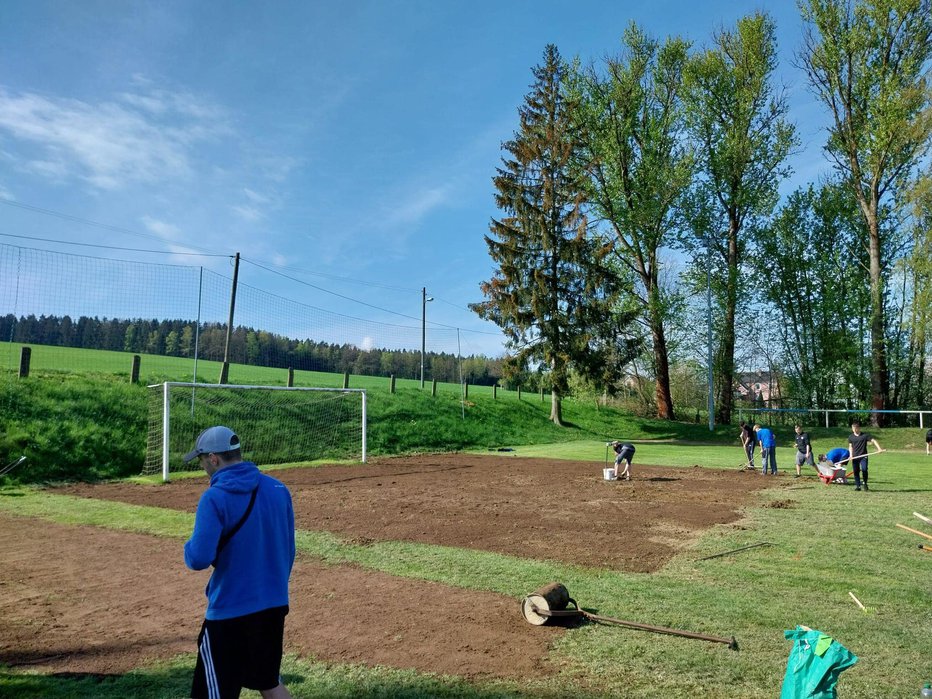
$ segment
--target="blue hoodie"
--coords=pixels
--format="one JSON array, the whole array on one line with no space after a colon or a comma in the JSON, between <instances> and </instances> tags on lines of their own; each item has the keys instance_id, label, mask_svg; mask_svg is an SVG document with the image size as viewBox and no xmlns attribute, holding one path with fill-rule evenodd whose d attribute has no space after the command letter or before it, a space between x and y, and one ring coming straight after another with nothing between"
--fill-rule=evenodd
<instances>
[{"instance_id":1,"label":"blue hoodie","mask_svg":"<svg viewBox=\"0 0 932 699\"><path fill-rule=\"evenodd\" d=\"M290 493L281 482L260 472L256 465L250 462L243 462L216 470L211 478L209 488L202 494L197 508L193 533L183 548L186 566L195 570L205 569L217 560L206 590L208 605L205 618L212 620L233 618L276 607L288 605L288 581L295 556L294 515ZM236 525L246 511L252 491L259 486L253 510L243 525L218 556L217 549L222 534Z\"/></svg>"},{"instance_id":2,"label":"blue hoodie","mask_svg":"<svg viewBox=\"0 0 932 699\"><path fill-rule=\"evenodd\" d=\"M763 427L758 430L758 440L760 443L762 448L775 448L776 442L773 432L769 428Z\"/></svg>"}]
</instances>

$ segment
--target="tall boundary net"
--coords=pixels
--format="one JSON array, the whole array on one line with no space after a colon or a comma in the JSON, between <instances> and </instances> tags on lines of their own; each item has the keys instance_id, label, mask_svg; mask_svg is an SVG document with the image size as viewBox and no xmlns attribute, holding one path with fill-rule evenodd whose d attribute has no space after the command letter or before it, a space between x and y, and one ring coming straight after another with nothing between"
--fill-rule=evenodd
<instances>
[{"instance_id":1,"label":"tall boundary net","mask_svg":"<svg viewBox=\"0 0 932 699\"><path fill-rule=\"evenodd\" d=\"M197 436L206 427L225 424L238 434L242 442L243 458L261 465L303 462L321 459L366 461L366 392L362 389L347 389L166 382L149 386L150 394L148 416L147 448L143 474L149 475L161 473L164 481L169 481L171 473L200 469L199 463L184 464L183 456L192 449Z\"/></svg>"}]
</instances>

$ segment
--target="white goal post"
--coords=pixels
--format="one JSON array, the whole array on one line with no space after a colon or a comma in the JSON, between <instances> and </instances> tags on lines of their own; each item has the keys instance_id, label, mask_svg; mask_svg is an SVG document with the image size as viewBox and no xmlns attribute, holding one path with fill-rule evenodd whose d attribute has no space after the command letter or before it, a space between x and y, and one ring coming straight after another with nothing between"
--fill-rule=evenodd
<instances>
[{"instance_id":1,"label":"white goal post","mask_svg":"<svg viewBox=\"0 0 932 699\"><path fill-rule=\"evenodd\" d=\"M321 459L366 461L367 408L365 389L265 386L179 382L166 382L150 386L147 445L143 474L161 473L163 480L168 481L172 472L200 469L199 463L183 464L183 455L193 448L197 435L205 428L220 424L231 427L242 439L243 459L262 465L304 462Z\"/></svg>"}]
</instances>

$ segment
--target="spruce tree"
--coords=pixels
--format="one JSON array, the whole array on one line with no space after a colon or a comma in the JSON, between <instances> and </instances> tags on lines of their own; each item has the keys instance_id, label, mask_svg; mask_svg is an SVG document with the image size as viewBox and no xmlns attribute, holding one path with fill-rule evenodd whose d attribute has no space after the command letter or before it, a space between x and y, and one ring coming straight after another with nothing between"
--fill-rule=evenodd
<instances>
[{"instance_id":1,"label":"spruce tree","mask_svg":"<svg viewBox=\"0 0 932 699\"><path fill-rule=\"evenodd\" d=\"M621 321L612 311L617 294L617 280L605 264L608 250L589 235L584 209L586 187L578 161L582 153L572 102L564 91L567 69L555 45L546 46L542 64L532 69L534 81L519 111L520 126L513 139L504 143L502 164L494 178L495 202L504 215L490 223L491 234L484 237L497 268L492 279L480 285L486 300L471 306L479 315L498 324L506 334L512 362L520 368L537 368L548 375L552 394L551 421L562 425L561 399L567 394L571 369L586 377L601 379Z\"/></svg>"}]
</instances>

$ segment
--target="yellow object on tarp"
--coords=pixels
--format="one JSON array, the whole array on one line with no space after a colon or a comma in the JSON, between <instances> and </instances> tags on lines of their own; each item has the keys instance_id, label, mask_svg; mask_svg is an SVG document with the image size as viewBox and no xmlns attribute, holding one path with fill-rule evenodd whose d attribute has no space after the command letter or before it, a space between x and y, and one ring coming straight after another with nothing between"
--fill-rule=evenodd
<instances>
[{"instance_id":1,"label":"yellow object on tarp","mask_svg":"<svg viewBox=\"0 0 932 699\"><path fill-rule=\"evenodd\" d=\"M836 699L836 686L840 673L854 665L859 658L827 634L798 625L795 630L785 630L785 639L793 641L782 688L780 699Z\"/></svg>"}]
</instances>

